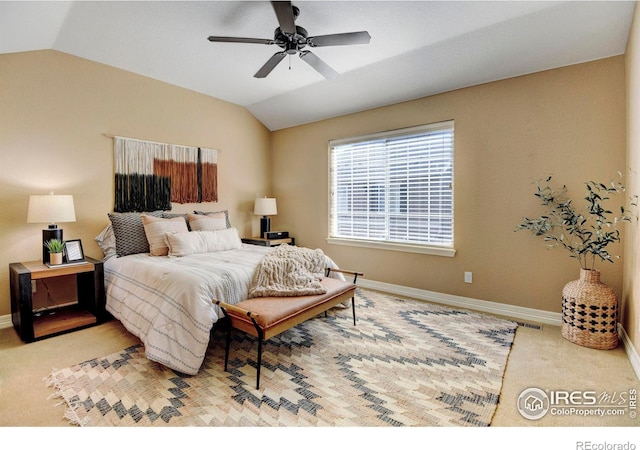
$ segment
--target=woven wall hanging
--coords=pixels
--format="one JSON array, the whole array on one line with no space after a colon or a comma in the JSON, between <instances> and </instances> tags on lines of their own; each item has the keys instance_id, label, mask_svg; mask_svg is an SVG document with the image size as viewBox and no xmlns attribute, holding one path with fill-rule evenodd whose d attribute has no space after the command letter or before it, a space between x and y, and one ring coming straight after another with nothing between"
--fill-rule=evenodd
<instances>
[{"instance_id":1,"label":"woven wall hanging","mask_svg":"<svg viewBox=\"0 0 640 450\"><path fill-rule=\"evenodd\" d=\"M217 188L217 150L153 142L115 136L114 143L115 190L114 212L140 212L171 209L171 203L189 203L214 202L218 201Z\"/></svg>"}]
</instances>

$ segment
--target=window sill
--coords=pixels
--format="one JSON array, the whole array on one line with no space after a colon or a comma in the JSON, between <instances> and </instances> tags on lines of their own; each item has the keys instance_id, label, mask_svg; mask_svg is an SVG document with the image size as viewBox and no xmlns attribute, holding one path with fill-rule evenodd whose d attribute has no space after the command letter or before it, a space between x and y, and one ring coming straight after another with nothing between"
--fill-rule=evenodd
<instances>
[{"instance_id":1,"label":"window sill","mask_svg":"<svg viewBox=\"0 0 640 450\"><path fill-rule=\"evenodd\" d=\"M433 247L405 244L384 242L365 240L355 240L340 238L327 238L327 243L331 244L369 248L406 252L448 257L454 257L457 251L453 248Z\"/></svg>"}]
</instances>

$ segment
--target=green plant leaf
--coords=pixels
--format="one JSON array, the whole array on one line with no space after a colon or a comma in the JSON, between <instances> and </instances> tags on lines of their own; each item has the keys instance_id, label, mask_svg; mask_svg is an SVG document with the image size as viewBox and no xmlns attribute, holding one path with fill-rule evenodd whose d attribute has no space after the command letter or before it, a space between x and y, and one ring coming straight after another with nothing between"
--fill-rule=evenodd
<instances>
[{"instance_id":1,"label":"green plant leaf","mask_svg":"<svg viewBox=\"0 0 640 450\"><path fill-rule=\"evenodd\" d=\"M617 225L621 222L631 221L634 216L637 220L637 215L632 215L622 204L619 208L620 214L614 215L614 208L609 208L607 204L615 196L626 191L622 183L612 181L610 186L604 183L589 181L585 183L586 188L585 205L582 209L576 208L571 199L567 197L566 184L558 188L550 184L553 177L549 176L545 179L537 182L534 196L538 198L542 206L546 208L546 212L538 218L526 218L516 227L515 231L528 230L537 236L542 236L548 247L562 247L569 251L570 257L578 259L582 268L592 268L596 260L614 262L607 249L609 245L620 241L620 234ZM631 207L637 208L638 195L629 198Z\"/></svg>"},{"instance_id":2,"label":"green plant leaf","mask_svg":"<svg viewBox=\"0 0 640 450\"><path fill-rule=\"evenodd\" d=\"M57 239L51 239L49 240L44 242L44 246L48 249L50 253L63 253L64 247L65 242L61 240Z\"/></svg>"}]
</instances>

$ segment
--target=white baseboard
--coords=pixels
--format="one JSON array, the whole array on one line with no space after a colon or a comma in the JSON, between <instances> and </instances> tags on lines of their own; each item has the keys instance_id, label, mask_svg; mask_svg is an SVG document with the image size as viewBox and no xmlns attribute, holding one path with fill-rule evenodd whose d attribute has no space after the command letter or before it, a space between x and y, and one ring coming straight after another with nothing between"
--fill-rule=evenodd
<instances>
[{"instance_id":1,"label":"white baseboard","mask_svg":"<svg viewBox=\"0 0 640 450\"><path fill-rule=\"evenodd\" d=\"M6 314L8 315L0 316L0 329L8 328L12 326L11 314L10 316L10 314Z\"/></svg>"},{"instance_id":2,"label":"white baseboard","mask_svg":"<svg viewBox=\"0 0 640 450\"><path fill-rule=\"evenodd\" d=\"M635 373L637 378L640 380L640 355L636 349L632 344L626 331L620 324L619 327L619 333L620 339L622 343L628 358Z\"/></svg>"},{"instance_id":3,"label":"white baseboard","mask_svg":"<svg viewBox=\"0 0 640 450\"><path fill-rule=\"evenodd\" d=\"M363 288L381 291L436 303L509 317L530 322L541 323L558 326L561 326L561 313L556 313L529 308L487 301L413 288L364 279L358 279L358 285Z\"/></svg>"}]
</instances>

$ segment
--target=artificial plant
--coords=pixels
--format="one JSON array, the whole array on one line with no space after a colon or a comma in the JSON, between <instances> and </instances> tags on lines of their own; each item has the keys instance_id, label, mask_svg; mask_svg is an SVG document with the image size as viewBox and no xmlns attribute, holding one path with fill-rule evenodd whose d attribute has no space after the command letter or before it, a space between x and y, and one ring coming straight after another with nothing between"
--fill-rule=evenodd
<instances>
[{"instance_id":1,"label":"artificial plant","mask_svg":"<svg viewBox=\"0 0 640 450\"><path fill-rule=\"evenodd\" d=\"M516 230L528 230L537 236L542 236L549 248L558 247L567 249L571 257L578 260L582 269L594 270L596 260L612 262L614 258L608 251L609 245L620 241L619 224L633 220L632 208L637 207L637 195L629 200L630 209L625 207L626 200L622 200L626 191L625 186L620 182L600 183L587 180L583 207L577 207L571 199L567 197L567 186L555 187L551 185L552 176L545 179L537 182L535 195L547 212L536 218L523 218L523 222L517 225ZM609 207L615 198L619 199L616 205Z\"/></svg>"}]
</instances>

